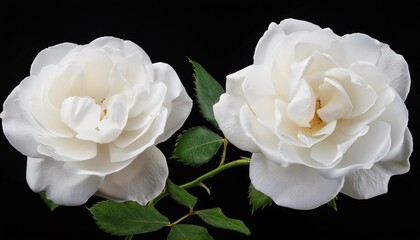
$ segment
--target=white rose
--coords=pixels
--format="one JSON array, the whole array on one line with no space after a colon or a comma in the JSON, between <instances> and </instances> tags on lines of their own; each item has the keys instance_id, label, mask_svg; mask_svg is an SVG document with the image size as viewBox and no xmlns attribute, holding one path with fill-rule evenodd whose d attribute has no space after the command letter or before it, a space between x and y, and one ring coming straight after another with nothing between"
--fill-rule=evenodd
<instances>
[{"instance_id":1,"label":"white rose","mask_svg":"<svg viewBox=\"0 0 420 240\"><path fill-rule=\"evenodd\" d=\"M298 209L313 209L329 201L340 192L358 199L370 198L387 192L388 181L392 175L403 174L409 170L409 159L413 145L411 135L407 127L408 121L408 113L404 102L410 89L410 77L407 63L401 55L395 53L389 46L363 34L358 33L338 36L329 28L322 29L311 23L293 19L286 19L279 24L271 23L255 49L253 64L237 72L227 76L226 91L214 107L215 117L221 129L229 140L239 148L253 153L250 165L250 179L254 187L268 196L278 205Z\"/></svg>"},{"instance_id":2,"label":"white rose","mask_svg":"<svg viewBox=\"0 0 420 240\"><path fill-rule=\"evenodd\" d=\"M11 145L27 157L27 183L34 192L45 191L48 198L60 205L82 205L94 194L118 201L133 200L143 205L161 193L168 175L168 168L165 156L155 145L166 140L183 125L192 108L192 101L173 68L165 63L152 63L147 54L135 43L112 37L101 37L86 45L78 45L71 43L65 43L50 47L40 52L31 64L30 75L13 90L4 103L1 115L4 133Z\"/></svg>"}]
</instances>

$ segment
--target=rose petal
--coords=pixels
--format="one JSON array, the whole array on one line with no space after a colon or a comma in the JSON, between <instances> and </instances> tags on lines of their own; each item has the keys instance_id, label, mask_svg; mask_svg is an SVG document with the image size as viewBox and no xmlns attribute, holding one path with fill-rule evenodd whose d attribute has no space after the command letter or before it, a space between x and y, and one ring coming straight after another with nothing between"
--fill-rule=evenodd
<instances>
[{"instance_id":1,"label":"rose petal","mask_svg":"<svg viewBox=\"0 0 420 240\"><path fill-rule=\"evenodd\" d=\"M361 169L346 177L345 183L341 192L354 198L359 199L368 199L388 192L388 184L391 176L408 172L410 167L409 158L413 150L413 144L412 137L408 129L406 129L404 137L404 142L397 154L383 160L377 163L370 169Z\"/></svg>"},{"instance_id":2,"label":"rose petal","mask_svg":"<svg viewBox=\"0 0 420 240\"><path fill-rule=\"evenodd\" d=\"M256 65L263 64L266 62L270 62L274 57L274 53L277 45L278 46L282 41L282 39L287 35L284 31L281 26L275 23L270 23L269 27L268 28L265 32L264 34L259 40L256 46L253 58L254 60L254 64Z\"/></svg>"},{"instance_id":3,"label":"rose petal","mask_svg":"<svg viewBox=\"0 0 420 240\"><path fill-rule=\"evenodd\" d=\"M401 98L405 101L409 92L411 81L408 64L402 55L398 54L391 50L387 44L383 44L381 47L381 51L382 55L377 65L391 80L391 86L397 91Z\"/></svg>"},{"instance_id":4,"label":"rose petal","mask_svg":"<svg viewBox=\"0 0 420 240\"><path fill-rule=\"evenodd\" d=\"M286 113L288 118L290 119L298 125L302 127L310 127L310 120L314 117L315 111L315 105L316 99L311 87L306 81L302 79L299 84L295 93L292 97L287 107L287 111Z\"/></svg>"},{"instance_id":5,"label":"rose petal","mask_svg":"<svg viewBox=\"0 0 420 240\"><path fill-rule=\"evenodd\" d=\"M142 205L146 205L151 200L161 193L165 185L166 180L168 176L168 169L165 156L163 154L159 149L154 146L152 146L139 155L133 162L124 169L118 172L109 175L105 177L104 181L99 190L98 195L104 196L107 198L117 201L123 201L130 200L135 201Z\"/></svg>"},{"instance_id":6,"label":"rose petal","mask_svg":"<svg viewBox=\"0 0 420 240\"><path fill-rule=\"evenodd\" d=\"M64 123L69 127L78 133L90 131L96 128L99 122L101 113L101 107L95 103L94 99L89 97L80 97L74 96L65 99L62 103L61 108L61 118Z\"/></svg>"},{"instance_id":7,"label":"rose petal","mask_svg":"<svg viewBox=\"0 0 420 240\"><path fill-rule=\"evenodd\" d=\"M377 121L369 125L369 131L364 135L359 137L344 154L342 160L333 168L319 171L322 175L328 178L332 178L343 177L350 174L354 171L362 168L365 169L371 168L374 163L384 158L389 152L391 144L391 139L390 135L391 129L390 125L384 122ZM371 147L373 145L376 147Z\"/></svg>"},{"instance_id":8,"label":"rose petal","mask_svg":"<svg viewBox=\"0 0 420 240\"><path fill-rule=\"evenodd\" d=\"M184 124L192 109L193 104L192 100L186 91L174 69L170 65L162 63L154 63L153 65L155 72L155 81L164 83L167 87L168 91L167 90L165 101L163 104L168 110L169 114L165 128L163 134L157 139L157 143L165 141L175 133Z\"/></svg>"},{"instance_id":9,"label":"rose petal","mask_svg":"<svg viewBox=\"0 0 420 240\"><path fill-rule=\"evenodd\" d=\"M128 40L122 40L122 39L110 36L103 36L105 37L100 37L90 42L90 44L100 47L104 49L105 49L111 53L115 53L122 54L122 56L127 57L132 54L136 52L140 52L144 58L145 63L146 62L151 62L150 59L143 49L133 42Z\"/></svg>"},{"instance_id":10,"label":"rose petal","mask_svg":"<svg viewBox=\"0 0 420 240\"><path fill-rule=\"evenodd\" d=\"M161 83L154 83L149 86L148 89L142 88L139 86L134 86L134 96L132 101L130 110L129 114L130 118L126 130L135 130L140 128L142 124L137 124L142 121L143 117L149 116L153 116L157 114L162 106L165 100L167 91L169 90L165 84Z\"/></svg>"},{"instance_id":11,"label":"rose petal","mask_svg":"<svg viewBox=\"0 0 420 240\"><path fill-rule=\"evenodd\" d=\"M302 32L300 31L306 32L310 32L322 29L320 27L312 23L306 21L290 18L288 18L283 20L279 23L279 25L284 31L287 35L289 35L295 32Z\"/></svg>"},{"instance_id":12,"label":"rose petal","mask_svg":"<svg viewBox=\"0 0 420 240\"><path fill-rule=\"evenodd\" d=\"M156 139L163 133L165 126L168 114L167 109L163 108L160 113L156 116L150 126L146 130L132 131L125 131L121 134L119 138L109 145L110 149L110 153L111 161L114 162L124 161L135 157L149 147L156 144Z\"/></svg>"},{"instance_id":13,"label":"rose petal","mask_svg":"<svg viewBox=\"0 0 420 240\"><path fill-rule=\"evenodd\" d=\"M391 141L392 145L389 153L389 157L400 154L400 149L404 142L404 138L406 134L407 136L406 129L408 124L409 118L409 114L407 109L402 99L397 95L396 95L395 99L392 103L388 105L383 113L378 117L377 121L383 121L391 125Z\"/></svg>"},{"instance_id":14,"label":"rose petal","mask_svg":"<svg viewBox=\"0 0 420 240\"><path fill-rule=\"evenodd\" d=\"M377 64L381 56L381 43L378 41L365 34L359 33L354 33L345 35L338 39L333 43L331 47L326 53L330 55L340 66L346 68L350 67L352 63L359 62L368 62L374 65Z\"/></svg>"},{"instance_id":15,"label":"rose petal","mask_svg":"<svg viewBox=\"0 0 420 240\"><path fill-rule=\"evenodd\" d=\"M357 75L353 72L346 69L331 69L327 74L328 81L332 84L335 79L345 90L349 97L353 107L351 112L344 117L346 118L355 117L367 112L376 102L378 97L377 93L374 88L370 85L363 79Z\"/></svg>"},{"instance_id":16,"label":"rose petal","mask_svg":"<svg viewBox=\"0 0 420 240\"><path fill-rule=\"evenodd\" d=\"M251 72L253 68L253 65L250 65L234 73L227 75L226 80L226 93L230 95L239 99L243 99L245 102L245 98L244 93L242 87L244 81L249 72Z\"/></svg>"},{"instance_id":17,"label":"rose petal","mask_svg":"<svg viewBox=\"0 0 420 240\"><path fill-rule=\"evenodd\" d=\"M246 151L254 152L259 150L250 137L248 137L240 127L240 116L239 111L241 107L247 104L245 99L241 98L242 95L240 91L231 91L234 89L241 89L242 79L241 73L246 73L243 71L238 74L230 75L227 80L228 92L221 95L219 101L213 106L213 110L215 118L220 128L228 140L237 147Z\"/></svg>"},{"instance_id":18,"label":"rose petal","mask_svg":"<svg viewBox=\"0 0 420 240\"><path fill-rule=\"evenodd\" d=\"M65 162L64 167L66 170L74 174L81 175L88 175L105 176L111 173L117 172L124 168L131 163L134 159L134 157L130 158L126 158L117 162L113 162L110 156L111 145L107 144L97 144L97 154L94 158L84 161L79 161Z\"/></svg>"},{"instance_id":19,"label":"rose petal","mask_svg":"<svg viewBox=\"0 0 420 240\"><path fill-rule=\"evenodd\" d=\"M316 208L326 203L339 193L344 181L344 178L334 179L328 179L319 175L314 171L302 165L290 165L287 167L282 167L267 159L263 154L253 153L250 167L250 177L252 185L258 190L273 199L276 204L282 206L295 209L307 210Z\"/></svg>"},{"instance_id":20,"label":"rose petal","mask_svg":"<svg viewBox=\"0 0 420 240\"><path fill-rule=\"evenodd\" d=\"M368 132L369 127L365 126L361 131L356 134L352 135L348 135L342 132L337 129L327 138L320 142L316 144L311 148L311 152L310 156L316 161L320 162L326 166L331 166L338 163L341 158L342 158L344 153L351 147L353 143Z\"/></svg>"},{"instance_id":21,"label":"rose petal","mask_svg":"<svg viewBox=\"0 0 420 240\"><path fill-rule=\"evenodd\" d=\"M58 162L50 158L32 158L28 157L27 166L26 177L29 187L35 192L45 191L48 199L59 205L72 206L76 206L84 204L98 189L103 178L96 176L72 174L63 167L63 162Z\"/></svg>"},{"instance_id":22,"label":"rose petal","mask_svg":"<svg viewBox=\"0 0 420 240\"><path fill-rule=\"evenodd\" d=\"M39 144L36 140L35 137L38 131L27 119L22 113L22 111L18 104L19 90L19 86L15 87L3 104L3 110L0 115L0 117L2 120L2 128L5 136L11 145L21 153L26 156L37 158L43 157L44 156L37 151Z\"/></svg>"},{"instance_id":23,"label":"rose petal","mask_svg":"<svg viewBox=\"0 0 420 240\"><path fill-rule=\"evenodd\" d=\"M30 72L30 76L35 76L39 74L43 68L43 67L47 66L51 64L58 64L65 55L77 46L77 45L73 43L69 43L65 43L57 44L57 45L49 47L45 49L38 53L31 65Z\"/></svg>"},{"instance_id":24,"label":"rose petal","mask_svg":"<svg viewBox=\"0 0 420 240\"><path fill-rule=\"evenodd\" d=\"M42 145L38 146L38 151L43 154L52 158L59 161L74 161L87 160L95 157L97 153L97 143L89 141L84 141L76 138L38 137L36 138Z\"/></svg>"}]
</instances>

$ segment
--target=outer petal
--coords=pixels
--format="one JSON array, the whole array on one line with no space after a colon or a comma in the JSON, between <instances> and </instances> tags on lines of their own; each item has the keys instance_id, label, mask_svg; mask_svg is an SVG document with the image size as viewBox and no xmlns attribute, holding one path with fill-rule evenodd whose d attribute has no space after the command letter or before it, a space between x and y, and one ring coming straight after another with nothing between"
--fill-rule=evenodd
<instances>
[{"instance_id":1,"label":"outer petal","mask_svg":"<svg viewBox=\"0 0 420 240\"><path fill-rule=\"evenodd\" d=\"M250 174L251 182L255 188L270 197L278 205L295 209L307 210L316 208L326 203L339 193L345 178L331 179L324 178L309 168L299 165L289 165L289 167L282 167L274 163L261 154L253 154L250 166Z\"/></svg>"},{"instance_id":2,"label":"outer petal","mask_svg":"<svg viewBox=\"0 0 420 240\"><path fill-rule=\"evenodd\" d=\"M311 23L305 21L293 19L285 19L278 24L274 23L270 24L267 30L257 44L255 51L254 58L254 64L261 64L273 58L276 51L277 46L283 41L284 37L298 31L314 31L320 29L320 27Z\"/></svg>"},{"instance_id":3,"label":"outer petal","mask_svg":"<svg viewBox=\"0 0 420 240\"><path fill-rule=\"evenodd\" d=\"M352 174L346 177L345 183L341 192L354 198L359 199L367 199L386 193L388 190L388 185L390 177L394 175L406 173L409 169L410 165L408 160L413 150L413 146L412 137L408 129L405 132L404 144L398 154L391 159L386 159L377 163L370 169L365 169L359 170Z\"/></svg>"},{"instance_id":4,"label":"outer petal","mask_svg":"<svg viewBox=\"0 0 420 240\"><path fill-rule=\"evenodd\" d=\"M39 144L35 139L35 135L37 134L37 130L32 126L22 114L21 109L18 105L17 102L19 91L19 86L17 86L11 93L6 100L3 105L3 111L0 115L2 121L2 125L3 131L10 144L25 156L39 158L44 156L37 151Z\"/></svg>"},{"instance_id":5,"label":"outer petal","mask_svg":"<svg viewBox=\"0 0 420 240\"><path fill-rule=\"evenodd\" d=\"M220 128L228 139L237 147L245 151L254 152L260 151L250 137L247 136L240 126L240 111L241 107L247 104L242 89L242 85L245 77L252 67L247 67L243 69L227 76L226 88L226 92L220 96L219 102L214 105L213 108L214 114Z\"/></svg>"},{"instance_id":6,"label":"outer petal","mask_svg":"<svg viewBox=\"0 0 420 240\"><path fill-rule=\"evenodd\" d=\"M401 98L405 101L409 92L411 81L408 64L407 63L402 55L397 54L392 50L391 50L387 44L383 44L381 49L382 55L378 62L378 66L391 80L391 86L397 91Z\"/></svg>"},{"instance_id":7,"label":"outer petal","mask_svg":"<svg viewBox=\"0 0 420 240\"><path fill-rule=\"evenodd\" d=\"M169 111L169 114L163 135L162 135L157 139L157 143L163 142L173 135L184 123L188 117L191 111L193 103L191 98L187 93L178 76L175 71L170 65L163 63L154 63L153 65L155 73L155 81L162 82L167 86L167 94L165 98L164 106L166 106Z\"/></svg>"},{"instance_id":8,"label":"outer petal","mask_svg":"<svg viewBox=\"0 0 420 240\"><path fill-rule=\"evenodd\" d=\"M250 137L247 136L241 127L240 114L240 110L243 105L243 101L230 95L226 94L222 94L218 103L216 103L213 107L214 114L220 128L228 140L233 143L237 147L245 151L253 152L257 152L258 148L255 144Z\"/></svg>"},{"instance_id":9,"label":"outer petal","mask_svg":"<svg viewBox=\"0 0 420 240\"><path fill-rule=\"evenodd\" d=\"M351 64L361 61L365 61L375 65L377 64L381 55L381 43L378 41L365 34L359 33L345 35L337 40L328 51L329 55L343 67L347 68L351 66Z\"/></svg>"},{"instance_id":10,"label":"outer petal","mask_svg":"<svg viewBox=\"0 0 420 240\"><path fill-rule=\"evenodd\" d=\"M105 177L104 181L97 194L113 200L120 201L130 200L135 201L142 205L144 205L161 193L165 185L166 180L168 176L168 169L165 156L163 154L157 147L153 146L146 150L134 160L131 164L121 171L114 173Z\"/></svg>"},{"instance_id":11,"label":"outer petal","mask_svg":"<svg viewBox=\"0 0 420 240\"><path fill-rule=\"evenodd\" d=\"M54 46L49 47L39 52L32 63L30 70L30 75L38 75L42 69L44 67L50 64L58 64L65 55L77 46L76 44L72 43L62 43Z\"/></svg>"},{"instance_id":12,"label":"outer petal","mask_svg":"<svg viewBox=\"0 0 420 240\"><path fill-rule=\"evenodd\" d=\"M63 168L63 162L59 162L49 158L28 158L26 177L28 184L32 190L36 192L45 191L48 199L59 205L73 206L82 205L96 192L100 185L102 178L96 176L86 175L79 175L70 173Z\"/></svg>"},{"instance_id":13,"label":"outer petal","mask_svg":"<svg viewBox=\"0 0 420 240\"><path fill-rule=\"evenodd\" d=\"M123 40L115 37L107 36L103 36L105 37L101 37L94 40L89 44L91 44L104 48L110 52L119 52L125 57L126 57L136 52L141 52L143 56L145 62L151 62L149 57L148 56L141 47L134 43L134 42L127 40Z\"/></svg>"}]
</instances>

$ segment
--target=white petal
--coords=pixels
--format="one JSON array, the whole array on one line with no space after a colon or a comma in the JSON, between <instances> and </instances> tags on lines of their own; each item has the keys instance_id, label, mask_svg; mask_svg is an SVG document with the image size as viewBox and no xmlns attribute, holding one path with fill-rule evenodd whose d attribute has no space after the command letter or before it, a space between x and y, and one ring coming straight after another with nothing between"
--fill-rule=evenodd
<instances>
[{"instance_id":1,"label":"white petal","mask_svg":"<svg viewBox=\"0 0 420 240\"><path fill-rule=\"evenodd\" d=\"M365 61L375 65L377 64L381 55L381 46L380 42L374 39L367 35L360 33L354 33L345 35L332 44L331 48L327 52L341 67L348 68L352 64L356 62L361 62Z\"/></svg>"},{"instance_id":2,"label":"white petal","mask_svg":"<svg viewBox=\"0 0 420 240\"><path fill-rule=\"evenodd\" d=\"M153 65L155 73L155 81L164 83L166 85L167 89L165 100L163 104L169 111L169 114L163 135L162 135L157 139L157 143L165 141L175 133L184 123L188 117L192 109L193 104L192 100L186 91L183 85L174 69L170 65L163 63L154 63Z\"/></svg>"},{"instance_id":3,"label":"white petal","mask_svg":"<svg viewBox=\"0 0 420 240\"><path fill-rule=\"evenodd\" d=\"M106 113L102 120L101 120L97 126L97 131L93 131L99 134L98 138L93 140L100 143L109 143L115 140L121 133L125 126L127 122L129 109L129 105L124 97L120 95L114 95L111 99L109 104L106 107Z\"/></svg>"},{"instance_id":4,"label":"white petal","mask_svg":"<svg viewBox=\"0 0 420 240\"><path fill-rule=\"evenodd\" d=\"M31 65L30 71L30 75L32 76L36 76L37 75L41 72L42 68L48 65L53 64L59 64L62 58L69 52L77 46L76 44L70 43L62 43L47 48L38 53Z\"/></svg>"},{"instance_id":5,"label":"white petal","mask_svg":"<svg viewBox=\"0 0 420 240\"><path fill-rule=\"evenodd\" d=\"M37 139L42 145L38 147L39 152L56 160L63 161L77 161L90 159L95 157L97 153L97 143L89 141L85 141L75 138L69 138L37 137Z\"/></svg>"},{"instance_id":6,"label":"white petal","mask_svg":"<svg viewBox=\"0 0 420 240\"><path fill-rule=\"evenodd\" d=\"M88 175L105 176L111 173L117 172L124 168L131 163L134 159L134 157L125 159L118 162L112 162L110 155L110 145L106 144L98 144L97 149L97 154L94 158L87 160L83 161L79 161L65 162L64 167L66 170L74 174L81 175Z\"/></svg>"},{"instance_id":7,"label":"white petal","mask_svg":"<svg viewBox=\"0 0 420 240\"><path fill-rule=\"evenodd\" d=\"M389 157L400 154L400 149L404 143L404 136L407 134L406 131L409 119L409 114L407 109L402 99L397 95L396 95L395 99L392 103L388 105L383 113L378 117L377 121L383 121L391 125L391 147Z\"/></svg>"},{"instance_id":8,"label":"white petal","mask_svg":"<svg viewBox=\"0 0 420 240\"><path fill-rule=\"evenodd\" d=\"M409 70L409 66L403 56L395 53L394 51L390 49L388 45L383 44L381 48L382 55L378 62L378 66L391 80L391 86L397 91L401 98L405 101L410 89L411 82Z\"/></svg>"},{"instance_id":9,"label":"white petal","mask_svg":"<svg viewBox=\"0 0 420 240\"><path fill-rule=\"evenodd\" d=\"M353 109L353 105L349 96L346 90L340 83L333 79L325 78L325 83L320 85L318 90L319 92L319 98L322 106L317 112L320 118L325 122L330 122L338 120L342 118L342 117L351 113Z\"/></svg>"},{"instance_id":10,"label":"white petal","mask_svg":"<svg viewBox=\"0 0 420 240\"><path fill-rule=\"evenodd\" d=\"M332 166L337 163L343 156L343 155L352 145L358 138L364 135L368 132L369 127L365 126L361 131L356 134L352 135L348 135L341 131L337 129L329 137L318 143L314 145L311 149L311 157L315 160L327 166Z\"/></svg>"},{"instance_id":11,"label":"white petal","mask_svg":"<svg viewBox=\"0 0 420 240\"><path fill-rule=\"evenodd\" d=\"M227 75L226 80L226 93L234 97L241 99L245 99L245 97L242 88L243 83L245 79L249 72L253 70L253 65L250 65L234 73Z\"/></svg>"},{"instance_id":12,"label":"white petal","mask_svg":"<svg viewBox=\"0 0 420 240\"><path fill-rule=\"evenodd\" d=\"M86 97L79 97L76 96L67 98L62 102L61 109L61 118L64 123L69 127L75 131L81 133L92 130L96 128L99 122L101 113L101 108L92 98Z\"/></svg>"},{"instance_id":13,"label":"white petal","mask_svg":"<svg viewBox=\"0 0 420 240\"><path fill-rule=\"evenodd\" d=\"M134 85L135 84L139 84L146 85L154 81L154 68L149 58L144 51L139 51L127 57L126 62L127 60L127 68L125 74L125 76L128 80L130 82Z\"/></svg>"},{"instance_id":14,"label":"white petal","mask_svg":"<svg viewBox=\"0 0 420 240\"><path fill-rule=\"evenodd\" d=\"M384 122L378 121L369 125L369 131L364 135L359 137L344 154L341 161L331 169L325 169L325 171L321 171L321 174L326 177L331 178L343 177L359 169L367 169L372 167L374 163L382 159L388 155L391 144L391 139L390 135L391 129L390 125Z\"/></svg>"},{"instance_id":15,"label":"white petal","mask_svg":"<svg viewBox=\"0 0 420 240\"><path fill-rule=\"evenodd\" d=\"M336 81L336 87L339 83L346 92L350 99L351 103L353 107L351 112L344 117L348 118L351 117L355 117L367 112L376 102L378 96L374 88L370 85L363 79L357 75L353 72L346 69L331 69L327 74L327 78L330 84L334 84L334 81Z\"/></svg>"},{"instance_id":16,"label":"white petal","mask_svg":"<svg viewBox=\"0 0 420 240\"><path fill-rule=\"evenodd\" d=\"M99 103L106 99L108 95L110 87L110 73L114 66L113 60L111 59L111 55L101 49L90 47L85 47L78 53L74 61L76 65L82 66L83 70L83 74L85 79L84 85L87 96L92 97Z\"/></svg>"},{"instance_id":17,"label":"white petal","mask_svg":"<svg viewBox=\"0 0 420 240\"><path fill-rule=\"evenodd\" d=\"M310 32L306 32L299 37L299 40L294 47L294 56L296 61L300 61L314 55L315 54L324 52L330 47L332 42L338 38L339 38L332 30L328 28L323 29L315 30ZM326 69L324 68L319 68L319 70Z\"/></svg>"},{"instance_id":18,"label":"white petal","mask_svg":"<svg viewBox=\"0 0 420 240\"><path fill-rule=\"evenodd\" d=\"M253 154L250 166L250 177L252 185L258 190L273 199L276 204L282 206L295 209L307 210L316 208L326 203L338 194L343 184L344 179L328 179L321 176L311 169L302 165L290 165L287 167L282 167L274 163L261 154Z\"/></svg>"},{"instance_id":19,"label":"white petal","mask_svg":"<svg viewBox=\"0 0 420 240\"><path fill-rule=\"evenodd\" d=\"M190 97L184 89L179 96L172 101L171 110L166 122L164 131L162 135L157 138L156 143L160 143L166 141L170 137L178 130L182 127L191 112L193 103Z\"/></svg>"},{"instance_id":20,"label":"white petal","mask_svg":"<svg viewBox=\"0 0 420 240\"><path fill-rule=\"evenodd\" d=\"M263 64L267 62L271 62L274 57L274 54L276 51L277 46L279 46L286 35L284 31L281 26L275 23L270 23L268 30L266 30L264 34L259 40L256 46L254 56L254 64Z\"/></svg>"},{"instance_id":21,"label":"white petal","mask_svg":"<svg viewBox=\"0 0 420 240\"><path fill-rule=\"evenodd\" d=\"M0 115L2 122L2 128L5 135L10 144L21 153L26 156L38 158L44 156L37 151L39 144L34 137L39 134L36 128L33 127L27 119L23 116L21 108L18 105L19 86L16 86L7 98L3 104L3 110Z\"/></svg>"},{"instance_id":22,"label":"white petal","mask_svg":"<svg viewBox=\"0 0 420 240\"><path fill-rule=\"evenodd\" d=\"M277 96L274 90L269 73L269 69L262 67L255 67L250 71L249 71L242 85L242 89L247 102L250 107L255 114L265 125L270 126L274 129L275 123L275 100Z\"/></svg>"},{"instance_id":23,"label":"white petal","mask_svg":"<svg viewBox=\"0 0 420 240\"><path fill-rule=\"evenodd\" d=\"M341 192L357 199L368 199L388 192L388 184L391 176L408 172L410 167L409 158L413 150L413 144L412 137L408 129L406 129L405 134L404 141L398 154L384 160L376 163L371 169L361 169L346 177L344 186Z\"/></svg>"},{"instance_id":24,"label":"white petal","mask_svg":"<svg viewBox=\"0 0 420 240\"><path fill-rule=\"evenodd\" d=\"M371 122L378 118L386 109L389 104L393 102L396 97L396 94L394 89L388 87L378 92L378 97L374 105L365 113L359 116L353 118L347 119L341 119L339 124L337 127L342 131L347 134L352 135L360 131L364 127Z\"/></svg>"},{"instance_id":25,"label":"white petal","mask_svg":"<svg viewBox=\"0 0 420 240\"><path fill-rule=\"evenodd\" d=\"M295 93L292 97L287 107L287 117L293 121L298 125L302 127L309 127L311 119L314 117L315 111L315 105L316 99L311 87L306 81L302 79L299 84Z\"/></svg>"},{"instance_id":26,"label":"white petal","mask_svg":"<svg viewBox=\"0 0 420 240\"><path fill-rule=\"evenodd\" d=\"M84 204L98 189L101 183L102 178L96 176L72 174L63 167L63 162L58 162L50 158L28 158L27 165L26 177L29 187L35 192L45 191L48 199L59 205L70 206L76 206Z\"/></svg>"},{"instance_id":27,"label":"white petal","mask_svg":"<svg viewBox=\"0 0 420 240\"><path fill-rule=\"evenodd\" d=\"M130 121L126 129L137 129L139 128L136 123L136 121L140 121L144 117L148 115L153 116L159 111L163 104L165 100L167 91L169 90L165 84L161 83L156 83L150 85L148 89L141 88L140 86L134 86L134 96L132 101L130 110L129 114L130 118Z\"/></svg>"},{"instance_id":28,"label":"white petal","mask_svg":"<svg viewBox=\"0 0 420 240\"><path fill-rule=\"evenodd\" d=\"M241 127L239 110L240 110L242 106L246 106L246 102L242 99L225 93L221 95L219 101L213 107L215 118L220 128L224 134L227 139L234 145L240 149L245 151L254 152L258 151L257 147L250 137L247 136L244 131Z\"/></svg>"},{"instance_id":29,"label":"white petal","mask_svg":"<svg viewBox=\"0 0 420 240\"><path fill-rule=\"evenodd\" d=\"M123 40L115 37L109 36L106 36L95 39L90 44L103 48L112 53L118 52L116 53L121 54L125 57L126 57L133 54L133 53L138 52L142 53L142 55L146 62L151 62L148 56L141 47L140 47L135 43L131 41L127 40Z\"/></svg>"},{"instance_id":30,"label":"white petal","mask_svg":"<svg viewBox=\"0 0 420 240\"><path fill-rule=\"evenodd\" d=\"M282 159L278 148L279 140L272 129L270 129L261 124L255 116L249 107L245 105L245 106L241 107L240 116L240 126L243 130L246 136L252 139L257 147L258 151L251 151L254 152L263 152L266 156L280 164L285 164L284 159Z\"/></svg>"},{"instance_id":31,"label":"white petal","mask_svg":"<svg viewBox=\"0 0 420 240\"><path fill-rule=\"evenodd\" d=\"M167 92L165 98L165 100L169 101L169 102L173 100L178 97L181 93L181 92L185 90L176 72L175 71L169 64L159 62L153 64L154 75L154 79L156 82L163 83L167 88Z\"/></svg>"},{"instance_id":32,"label":"white petal","mask_svg":"<svg viewBox=\"0 0 420 240\"><path fill-rule=\"evenodd\" d=\"M279 25L284 31L287 35L289 35L295 32L305 31L306 32L310 32L322 29L320 27L312 23L306 21L294 19L292 18L288 18L283 20L279 23Z\"/></svg>"},{"instance_id":33,"label":"white petal","mask_svg":"<svg viewBox=\"0 0 420 240\"><path fill-rule=\"evenodd\" d=\"M165 126L168 113L166 109L162 109L158 115L153 121L150 126L148 126L147 130L138 132L136 131L132 132L128 131L123 132L120 136L114 143L110 145L110 153L111 161L114 162L124 161L127 159L133 158L135 157L149 147L156 144L156 139L163 133Z\"/></svg>"},{"instance_id":34,"label":"white petal","mask_svg":"<svg viewBox=\"0 0 420 240\"><path fill-rule=\"evenodd\" d=\"M140 155L129 165L121 171L106 176L103 183L100 188L98 195L117 201L126 201L128 200L135 201L142 205L146 205L151 200L161 193L165 185L166 180L168 176L168 168L165 157L161 151L154 146L152 146L146 150Z\"/></svg>"}]
</instances>

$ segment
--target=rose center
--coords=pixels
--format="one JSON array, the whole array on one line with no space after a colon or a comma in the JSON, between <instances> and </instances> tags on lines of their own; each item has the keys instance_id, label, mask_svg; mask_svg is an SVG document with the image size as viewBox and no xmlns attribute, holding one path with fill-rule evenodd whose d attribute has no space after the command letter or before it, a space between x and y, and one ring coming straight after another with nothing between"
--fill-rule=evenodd
<instances>
[{"instance_id":1,"label":"rose center","mask_svg":"<svg viewBox=\"0 0 420 240\"><path fill-rule=\"evenodd\" d=\"M102 110L99 121L102 121L104 117L105 117L107 113L107 109L105 108L103 109ZM95 97L92 97L95 102L97 105L101 106L102 109L104 107L102 105L105 100L105 99L104 97L101 101L97 102L99 101L96 101Z\"/></svg>"},{"instance_id":2,"label":"rose center","mask_svg":"<svg viewBox=\"0 0 420 240\"><path fill-rule=\"evenodd\" d=\"M318 97L316 100L315 107L315 112L313 117L310 122L309 121L310 127L308 128L312 129L320 125L323 121L320 117L317 112L321 107L321 101Z\"/></svg>"}]
</instances>

